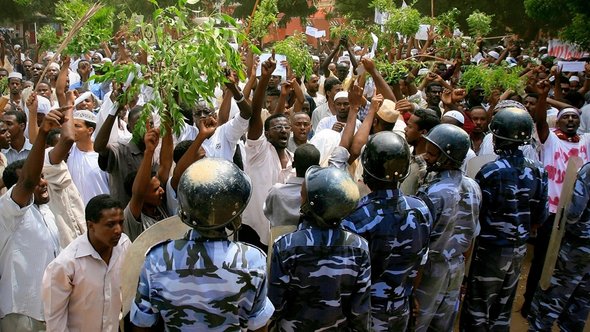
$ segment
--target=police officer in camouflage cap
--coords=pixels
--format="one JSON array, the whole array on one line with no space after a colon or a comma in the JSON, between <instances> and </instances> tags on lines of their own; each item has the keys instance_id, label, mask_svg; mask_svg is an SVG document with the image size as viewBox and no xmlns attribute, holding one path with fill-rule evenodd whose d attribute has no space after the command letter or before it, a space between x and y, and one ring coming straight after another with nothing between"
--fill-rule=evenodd
<instances>
[{"instance_id":1,"label":"police officer in camouflage cap","mask_svg":"<svg viewBox=\"0 0 590 332\"><path fill-rule=\"evenodd\" d=\"M366 185L371 189L371 193L361 199L355 210L342 221L344 227L364 237L369 243L372 273L371 299L372 331L405 331L410 317L410 296L412 292L414 279L417 275L419 266L425 261L432 219L426 204L420 200L403 194L397 187L399 182L406 177L409 171L410 155L409 147L404 138L391 131L384 131L376 134L370 138L361 154L361 160L364 172L363 179Z\"/></svg>"},{"instance_id":2,"label":"police officer in camouflage cap","mask_svg":"<svg viewBox=\"0 0 590 332\"><path fill-rule=\"evenodd\" d=\"M482 191L482 204L479 218L481 230L476 242L472 256L472 262L467 283L467 288L461 314L461 331L509 331L512 307L522 265L526 252L530 229L546 219L548 211L547 192L547 175L542 165L524 157L523 151L518 148L531 139L533 128L533 120L524 108L506 103L494 116L489 127L494 137L494 149L499 158L483 166L475 178Z\"/></svg>"},{"instance_id":3,"label":"police officer in camouflage cap","mask_svg":"<svg viewBox=\"0 0 590 332\"><path fill-rule=\"evenodd\" d=\"M468 250L475 232L481 199L480 188L475 181L463 175L460 169L470 146L470 140L468 134L460 128L451 124L440 124L431 129L425 137L427 144L424 158L428 165L429 174L424 185L419 189L417 194L427 205L433 218L433 224L430 237L428 260L418 278L415 294L418 313L416 324L416 331L452 331L459 301L460 289L465 269L464 255Z\"/></svg>"},{"instance_id":4,"label":"police officer in camouflage cap","mask_svg":"<svg viewBox=\"0 0 590 332\"><path fill-rule=\"evenodd\" d=\"M136 299L131 308L131 322L137 327L152 327L162 322L168 331L202 331L253 330L264 329L275 308L267 297L266 274L266 256L260 249L247 244L228 240L226 228L236 231L240 225L240 216L248 202L251 194L250 178L234 164L225 160L213 158L206 158L194 163L183 174L178 185L179 215L182 221L193 228L182 239L165 241L151 248L147 255L141 271Z\"/></svg>"},{"instance_id":5,"label":"police officer in camouflage cap","mask_svg":"<svg viewBox=\"0 0 590 332\"><path fill-rule=\"evenodd\" d=\"M300 223L296 231L279 237L273 245L269 283L269 297L277 309L273 317L274 328L279 331L316 331L320 330L343 331L368 331L370 326L370 287L371 279L369 250L367 242L362 237L344 230L340 226L342 218L355 208L359 198L359 191L357 185L346 171L334 167L322 168L313 165L306 173L302 189L302 202Z\"/></svg>"}]
</instances>

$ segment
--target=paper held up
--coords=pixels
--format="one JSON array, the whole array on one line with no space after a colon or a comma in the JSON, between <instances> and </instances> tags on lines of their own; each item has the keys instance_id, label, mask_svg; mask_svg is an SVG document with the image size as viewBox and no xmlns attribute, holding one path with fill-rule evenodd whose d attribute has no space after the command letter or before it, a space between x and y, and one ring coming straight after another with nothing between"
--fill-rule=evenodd
<instances>
[{"instance_id":1,"label":"paper held up","mask_svg":"<svg viewBox=\"0 0 590 332\"><path fill-rule=\"evenodd\" d=\"M430 25L421 24L418 31L415 35L415 39L418 40L428 40L428 31L430 27Z\"/></svg>"},{"instance_id":2,"label":"paper held up","mask_svg":"<svg viewBox=\"0 0 590 332\"><path fill-rule=\"evenodd\" d=\"M558 66L562 72L584 72L585 70L585 62L583 61L573 61L569 62L567 61L558 61Z\"/></svg>"},{"instance_id":3,"label":"paper held up","mask_svg":"<svg viewBox=\"0 0 590 332\"><path fill-rule=\"evenodd\" d=\"M314 38L321 38L327 35L325 30L319 30L316 28L309 26L307 26L306 29L306 35L307 35Z\"/></svg>"},{"instance_id":4,"label":"paper held up","mask_svg":"<svg viewBox=\"0 0 590 332\"><path fill-rule=\"evenodd\" d=\"M279 54L275 54L275 58L277 65L275 71L271 74L274 76L281 76L283 81L286 80L287 74L287 69L285 66L281 65L282 62L287 61L287 57L284 55ZM259 56L259 61L256 72L256 76L261 76L261 72L262 64L272 56L272 54L268 53L264 53Z\"/></svg>"}]
</instances>

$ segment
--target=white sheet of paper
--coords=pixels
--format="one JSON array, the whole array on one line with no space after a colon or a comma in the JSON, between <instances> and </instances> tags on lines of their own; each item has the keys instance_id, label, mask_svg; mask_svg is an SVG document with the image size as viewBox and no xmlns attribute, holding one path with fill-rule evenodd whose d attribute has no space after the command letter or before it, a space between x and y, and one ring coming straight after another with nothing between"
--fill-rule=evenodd
<instances>
[{"instance_id":1,"label":"white sheet of paper","mask_svg":"<svg viewBox=\"0 0 590 332\"><path fill-rule=\"evenodd\" d=\"M572 62L564 61L558 61L558 66L561 70L563 72L583 72L585 69L585 62L581 61L570 61Z\"/></svg>"},{"instance_id":2,"label":"white sheet of paper","mask_svg":"<svg viewBox=\"0 0 590 332\"><path fill-rule=\"evenodd\" d=\"M371 33L371 35L373 42L370 53L366 56L369 58L373 58L375 55L378 45L378 40L379 40L377 36L373 33Z\"/></svg>"},{"instance_id":3,"label":"white sheet of paper","mask_svg":"<svg viewBox=\"0 0 590 332\"><path fill-rule=\"evenodd\" d=\"M316 28L309 26L308 27L307 25L305 34L316 38L318 37L316 37L318 30Z\"/></svg>"},{"instance_id":4,"label":"white sheet of paper","mask_svg":"<svg viewBox=\"0 0 590 332\"><path fill-rule=\"evenodd\" d=\"M324 30L317 30L315 36L315 38L321 38L326 36L326 31Z\"/></svg>"},{"instance_id":5,"label":"white sheet of paper","mask_svg":"<svg viewBox=\"0 0 590 332\"><path fill-rule=\"evenodd\" d=\"M282 61L286 61L287 59L285 55L277 54L275 54L275 59L277 63L276 69L275 70L272 75L275 76L281 76L282 80L286 80L287 71L286 67L282 66L281 63ZM261 73L262 63L269 59L272 55L273 54L267 53L262 53L259 58L259 62L256 73L257 76L261 76Z\"/></svg>"},{"instance_id":6,"label":"white sheet of paper","mask_svg":"<svg viewBox=\"0 0 590 332\"><path fill-rule=\"evenodd\" d=\"M428 40L428 29L431 27L428 25L421 24L418 31L415 35L415 39L418 40Z\"/></svg>"}]
</instances>

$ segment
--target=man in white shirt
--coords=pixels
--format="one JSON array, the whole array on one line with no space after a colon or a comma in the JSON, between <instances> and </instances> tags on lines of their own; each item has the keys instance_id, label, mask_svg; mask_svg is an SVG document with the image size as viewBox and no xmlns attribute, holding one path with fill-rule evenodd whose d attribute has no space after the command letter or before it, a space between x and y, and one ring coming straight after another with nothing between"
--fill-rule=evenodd
<instances>
[{"instance_id":1,"label":"man in white shirt","mask_svg":"<svg viewBox=\"0 0 590 332\"><path fill-rule=\"evenodd\" d=\"M337 78L333 77L328 77L325 82L324 85L327 102L321 105L318 105L312 113L312 128L314 132L318 132L316 129L321 119L328 117L336 113L334 102L334 97L338 92L342 91L342 84Z\"/></svg>"},{"instance_id":2,"label":"man in white shirt","mask_svg":"<svg viewBox=\"0 0 590 332\"><path fill-rule=\"evenodd\" d=\"M318 124L316 129L316 133L326 129L330 129L342 133L347 121L349 110L350 112L350 105L348 97L348 92L344 91L339 91L334 97L334 106L337 114L327 117L323 118ZM360 127L361 123L357 118L354 133Z\"/></svg>"},{"instance_id":3,"label":"man in white shirt","mask_svg":"<svg viewBox=\"0 0 590 332\"><path fill-rule=\"evenodd\" d=\"M123 219L123 209L121 203L108 195L99 195L89 201L85 211L88 231L69 244L47 267L43 279L43 303L48 331L92 331L117 332L122 307L120 270L127 249L131 243L128 237L122 233Z\"/></svg>"},{"instance_id":4,"label":"man in white shirt","mask_svg":"<svg viewBox=\"0 0 590 332\"><path fill-rule=\"evenodd\" d=\"M42 174L46 141L49 130L60 127L65 117L60 111L52 110L45 118L32 149L26 160L17 162L7 167L3 175L3 181L9 189L0 199L0 258L0 331L40 331L45 330L44 316L41 298L41 284L43 273L46 267L60 252L59 238L54 216L47 205L49 201L48 185Z\"/></svg>"},{"instance_id":5,"label":"man in white shirt","mask_svg":"<svg viewBox=\"0 0 590 332\"><path fill-rule=\"evenodd\" d=\"M11 138L10 143L10 147L1 151L7 158L9 164L17 160L26 159L33 146L25 136L25 131L27 119L25 113L20 111L10 110L3 113L3 120L6 125Z\"/></svg>"},{"instance_id":6,"label":"man in white shirt","mask_svg":"<svg viewBox=\"0 0 590 332\"><path fill-rule=\"evenodd\" d=\"M74 111L74 139L75 143L71 149L67 162L67 165L73 181L81 194L84 205L86 205L90 199L101 194L109 194L108 173L100 169L98 162L99 154L93 150L93 145L92 136L96 127L96 116L91 112L87 110Z\"/></svg>"},{"instance_id":7,"label":"man in white shirt","mask_svg":"<svg viewBox=\"0 0 590 332\"><path fill-rule=\"evenodd\" d=\"M253 184L252 197L242 216L243 224L239 234L240 240L257 246L266 253L270 229L270 225L263 212L262 208L269 190L275 183L284 183L296 173L292 166L293 155L287 148L288 140L291 133L291 128L288 118L282 113L274 114L267 118L263 125L261 114L265 91L270 77L276 66L275 58L271 57L262 66L262 74L254 95L252 105L252 117L247 135L246 150L245 172L250 176Z\"/></svg>"}]
</instances>

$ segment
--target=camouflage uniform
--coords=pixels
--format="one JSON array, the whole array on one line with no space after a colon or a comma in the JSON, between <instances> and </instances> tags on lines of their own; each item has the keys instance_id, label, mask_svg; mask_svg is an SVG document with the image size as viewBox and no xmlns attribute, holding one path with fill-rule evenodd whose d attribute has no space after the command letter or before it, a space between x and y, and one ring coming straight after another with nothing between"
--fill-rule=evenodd
<instances>
[{"instance_id":1,"label":"camouflage uniform","mask_svg":"<svg viewBox=\"0 0 590 332\"><path fill-rule=\"evenodd\" d=\"M475 177L482 191L482 204L479 216L481 231L477 239L467 285L467 290L461 312L461 331L509 331L511 311L522 264L526 253L526 242L529 236L530 226L546 219L548 211L547 190L547 175L544 169L529 159L525 159L521 150L510 152L502 152L497 160L483 166Z\"/></svg>"},{"instance_id":2,"label":"camouflage uniform","mask_svg":"<svg viewBox=\"0 0 590 332\"><path fill-rule=\"evenodd\" d=\"M372 331L403 331L407 328L410 309L409 297L413 289L413 281L417 275L419 266L425 262L431 222L431 216L426 205L418 199L401 194L399 190L383 190L373 192L362 198L356 210L343 220L342 225L346 228L362 236L369 241L372 274L371 301Z\"/></svg>"},{"instance_id":3,"label":"camouflage uniform","mask_svg":"<svg viewBox=\"0 0 590 332\"><path fill-rule=\"evenodd\" d=\"M224 239L215 240L202 237L196 230L190 230L183 239L166 241L155 246L149 251L141 271L137 294L131 309L131 320L136 326L145 327L155 326L161 316L168 331L238 331L248 329L254 330L265 326L274 311L274 307L267 297L266 274L266 255L255 247L239 242L234 242Z\"/></svg>"},{"instance_id":4,"label":"camouflage uniform","mask_svg":"<svg viewBox=\"0 0 590 332\"><path fill-rule=\"evenodd\" d=\"M369 249L366 241L359 236L339 228L323 229L313 225L303 217L297 231L282 236L274 243L269 282L269 297L277 309L273 317L278 331L347 331L368 331L370 324L370 293L371 275Z\"/></svg>"},{"instance_id":5,"label":"camouflage uniform","mask_svg":"<svg viewBox=\"0 0 590 332\"><path fill-rule=\"evenodd\" d=\"M561 331L583 331L590 309L590 169L590 163L586 163L580 170L575 185L571 204L565 215L567 223L554 273L548 290L537 289L533 299L529 321L530 331L550 331L554 321L557 319Z\"/></svg>"},{"instance_id":6,"label":"camouflage uniform","mask_svg":"<svg viewBox=\"0 0 590 332\"><path fill-rule=\"evenodd\" d=\"M415 292L416 297L419 307L419 311L416 324L416 331L451 331L456 314L458 310L460 288L464 275L464 254L469 248L477 226L481 196L480 188L475 181L462 175L461 170L444 170L439 172L429 174L427 181L424 186L419 189L418 195L429 207L433 220L428 256L428 261L424 267L420 283Z\"/></svg>"}]
</instances>

